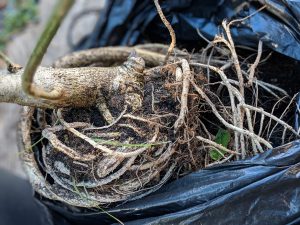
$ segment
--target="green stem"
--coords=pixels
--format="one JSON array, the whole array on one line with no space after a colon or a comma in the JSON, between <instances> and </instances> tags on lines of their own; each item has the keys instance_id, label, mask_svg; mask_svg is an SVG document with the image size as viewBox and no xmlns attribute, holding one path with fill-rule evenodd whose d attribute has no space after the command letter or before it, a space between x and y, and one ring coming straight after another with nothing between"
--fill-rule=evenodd
<instances>
[{"instance_id":1,"label":"green stem","mask_svg":"<svg viewBox=\"0 0 300 225\"><path fill-rule=\"evenodd\" d=\"M14 64L13 63L1 50L0 53L0 60L1 58L8 67L10 64Z\"/></svg>"},{"instance_id":2,"label":"green stem","mask_svg":"<svg viewBox=\"0 0 300 225\"><path fill-rule=\"evenodd\" d=\"M7 67L7 70L11 73L15 73L19 71L19 70L23 68L21 66L17 64L12 62L9 58L9 57L5 55L1 50L0 52L0 59L2 59L5 63Z\"/></svg>"},{"instance_id":3,"label":"green stem","mask_svg":"<svg viewBox=\"0 0 300 225\"><path fill-rule=\"evenodd\" d=\"M57 93L49 93L37 87L34 87L33 82L34 75L37 69L40 64L45 53L47 49L58 29L65 16L68 12L73 4L74 4L74 0L58 0L58 1L50 18L49 19L45 29L39 39L35 47L25 68L25 70L22 76L22 88L25 93L29 95L50 99L54 99L58 97Z\"/></svg>"}]
</instances>

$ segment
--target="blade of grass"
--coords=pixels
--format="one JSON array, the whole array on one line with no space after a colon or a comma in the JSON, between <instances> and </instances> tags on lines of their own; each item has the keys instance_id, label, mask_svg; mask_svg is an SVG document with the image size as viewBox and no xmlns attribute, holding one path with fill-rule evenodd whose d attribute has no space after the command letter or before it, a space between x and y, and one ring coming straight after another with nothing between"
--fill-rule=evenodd
<instances>
[{"instance_id":1,"label":"blade of grass","mask_svg":"<svg viewBox=\"0 0 300 225\"><path fill-rule=\"evenodd\" d=\"M75 193L77 193L81 198L87 200L91 200L88 197L89 194L88 193L84 185L83 187L85 192L85 196L80 192L76 185L75 179L73 177L73 186ZM122 225L124 225L124 223L110 213L108 212L104 209L98 205L99 206L95 206L95 208L99 209L101 211L106 214L113 219Z\"/></svg>"},{"instance_id":2,"label":"blade of grass","mask_svg":"<svg viewBox=\"0 0 300 225\"><path fill-rule=\"evenodd\" d=\"M100 139L101 138L94 137L93 140L100 144L104 144L112 146L125 147L149 147L165 144L169 142L150 143L142 143L136 144L124 143L116 141Z\"/></svg>"}]
</instances>

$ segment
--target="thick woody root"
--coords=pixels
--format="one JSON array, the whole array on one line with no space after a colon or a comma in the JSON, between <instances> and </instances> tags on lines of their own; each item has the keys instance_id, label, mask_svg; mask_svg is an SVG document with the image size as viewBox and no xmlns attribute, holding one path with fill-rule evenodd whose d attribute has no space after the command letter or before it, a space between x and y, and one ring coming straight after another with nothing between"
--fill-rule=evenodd
<instances>
[{"instance_id":1,"label":"thick woody root","mask_svg":"<svg viewBox=\"0 0 300 225\"><path fill-rule=\"evenodd\" d=\"M165 57L167 50L166 45L156 44L147 44L134 47L107 47L82 51L73 53L60 59L54 63L54 68L39 67L36 72L33 82L33 86L50 93L56 93L60 96L54 100L30 97L22 91L21 77L25 70L21 69L13 73L4 70L0 70L0 102L5 102L14 103L25 106L30 106L42 108L52 108L71 107L76 108L93 106L98 102L101 97L101 93L105 92L106 97L113 97L114 94L119 94L123 92L124 84L143 82L143 76L138 76L144 71L145 67L155 67L161 65ZM177 57L190 58L192 62L197 62L206 63L205 59L199 61L199 57L195 53L192 57L186 52L175 49L174 52ZM210 60L211 65L222 65L227 62L219 60ZM175 61L174 56L171 56L170 60ZM138 56L133 54L135 51Z\"/></svg>"},{"instance_id":2,"label":"thick woody root","mask_svg":"<svg viewBox=\"0 0 300 225\"><path fill-rule=\"evenodd\" d=\"M34 80L34 85L48 92L53 92L54 90L60 93L59 99L55 100L49 100L39 99L28 96L22 91L21 78L23 71L22 69L15 74L6 73L0 75L0 102L6 102L15 103L26 106L33 106L41 108L52 108L71 107L75 108L84 107L88 107L97 105L102 97L113 97L116 95L124 95L125 98L129 98L131 93L137 91L133 89L143 89L144 78L142 73L143 73L145 66L145 61L141 58L133 54L129 56L126 61L114 67L97 67L65 68L46 68L40 67L37 71ZM131 91L127 90L129 84L133 87Z\"/></svg>"},{"instance_id":3,"label":"thick woody root","mask_svg":"<svg viewBox=\"0 0 300 225\"><path fill-rule=\"evenodd\" d=\"M255 69L259 64L261 46L253 64L246 61L241 64L230 35L228 25L223 23L227 39L220 35L201 52L189 56L186 52L174 49L175 53L170 55L172 62L162 65L164 58L156 55L163 55L169 50L166 46L154 44L133 47L141 57L141 51L147 51L148 56L142 54L142 58L146 58L146 68L130 77L132 82L126 82L118 92L105 92L94 101L102 101L99 108L96 104L83 108L67 108L43 109L25 108L22 124L23 159L31 182L38 193L47 198L61 201L74 206L89 207L123 202L140 198L156 190L167 181L204 167L257 154L275 146L277 141L283 144L299 136L284 119L288 110L276 110L282 103L279 96L287 97L285 92L276 86L257 80ZM108 66L120 63L128 57L129 49L119 47L125 51L124 55L114 56L104 54L109 48L88 50L67 56L54 64L62 67L95 65ZM225 130L231 137L226 147L215 139L219 129ZM118 80L128 80L129 73L119 73ZM211 157L212 150L220 155L217 160ZM268 107L262 102L268 97ZM155 66L149 68L149 62L154 62ZM123 66L120 71L125 71ZM84 56L80 62L80 56Z\"/></svg>"}]
</instances>

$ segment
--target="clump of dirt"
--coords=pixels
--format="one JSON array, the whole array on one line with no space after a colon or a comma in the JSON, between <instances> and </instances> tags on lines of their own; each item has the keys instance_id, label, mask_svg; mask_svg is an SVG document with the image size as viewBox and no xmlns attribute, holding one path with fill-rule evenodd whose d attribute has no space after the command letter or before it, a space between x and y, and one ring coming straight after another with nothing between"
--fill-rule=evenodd
<instances>
[{"instance_id":1,"label":"clump of dirt","mask_svg":"<svg viewBox=\"0 0 300 225\"><path fill-rule=\"evenodd\" d=\"M268 149L288 142L300 136L292 126L291 116L294 111L294 97L290 97L292 90L286 91L274 84L266 83L272 79L262 75L275 73L278 80L285 71L268 65L268 60L261 59L261 49L257 50L256 59L243 57L236 53L234 43L230 43L222 36L217 36L215 41L199 52L191 54L177 49L166 64L148 68L144 72L142 106L136 109L128 108L124 99L118 97L105 99L114 121L108 124L96 107L75 109L46 110L26 108L22 125L22 140L25 150L23 158L31 180L38 193L47 198L61 201L73 206L92 207L99 205L109 206L140 198L160 188L164 183L199 169L233 160L241 159L261 153ZM156 45L138 46L146 51L164 54L168 51L165 46ZM231 37L227 25L223 24L227 37Z\"/></svg>"}]
</instances>

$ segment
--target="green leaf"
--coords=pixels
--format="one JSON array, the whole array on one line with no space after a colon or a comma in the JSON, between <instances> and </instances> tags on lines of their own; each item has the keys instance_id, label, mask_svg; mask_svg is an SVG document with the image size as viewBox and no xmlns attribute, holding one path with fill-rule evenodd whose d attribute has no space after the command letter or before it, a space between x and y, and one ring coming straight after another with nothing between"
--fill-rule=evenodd
<instances>
[{"instance_id":1,"label":"green leaf","mask_svg":"<svg viewBox=\"0 0 300 225\"><path fill-rule=\"evenodd\" d=\"M231 136L230 135L229 131L225 130L221 128L220 128L217 133L215 138L215 142L227 148L228 145L230 141ZM218 161L224 157L225 151L214 148L211 148L209 154L211 159L215 160L213 161Z\"/></svg>"}]
</instances>

